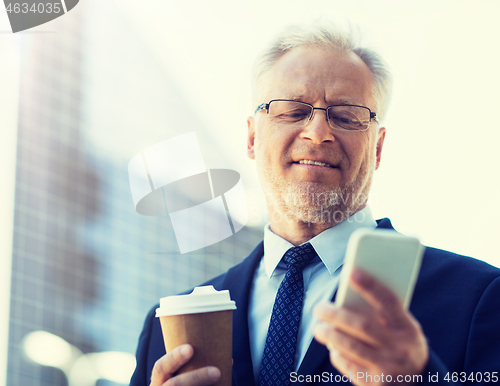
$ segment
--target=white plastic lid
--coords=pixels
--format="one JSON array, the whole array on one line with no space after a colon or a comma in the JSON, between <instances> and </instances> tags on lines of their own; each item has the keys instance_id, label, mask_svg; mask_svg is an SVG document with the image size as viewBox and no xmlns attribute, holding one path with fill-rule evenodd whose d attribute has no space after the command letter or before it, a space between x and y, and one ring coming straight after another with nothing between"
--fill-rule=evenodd
<instances>
[{"instance_id":1,"label":"white plastic lid","mask_svg":"<svg viewBox=\"0 0 500 386\"><path fill-rule=\"evenodd\" d=\"M228 290L216 291L213 286L209 285L210 286L195 287L192 293L187 295L168 296L160 299L160 307L156 309L156 317L189 314L230 310L236 309L235 302L230 299L230 295Z\"/></svg>"}]
</instances>

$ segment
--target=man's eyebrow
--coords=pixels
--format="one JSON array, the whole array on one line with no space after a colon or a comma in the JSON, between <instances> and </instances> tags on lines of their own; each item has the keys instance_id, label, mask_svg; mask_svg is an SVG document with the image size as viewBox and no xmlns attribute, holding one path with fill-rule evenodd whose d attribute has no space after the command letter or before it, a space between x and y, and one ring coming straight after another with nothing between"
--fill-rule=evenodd
<instances>
[{"instance_id":1,"label":"man's eyebrow","mask_svg":"<svg viewBox=\"0 0 500 386\"><path fill-rule=\"evenodd\" d=\"M345 98L339 98L341 99L336 99L332 101L328 101L328 104L331 105L361 105L353 100Z\"/></svg>"},{"instance_id":2,"label":"man's eyebrow","mask_svg":"<svg viewBox=\"0 0 500 386\"><path fill-rule=\"evenodd\" d=\"M305 97L301 94L297 95L298 94L294 94L292 97L291 95L284 98L285 99L297 101L303 101L303 97Z\"/></svg>"},{"instance_id":3,"label":"man's eyebrow","mask_svg":"<svg viewBox=\"0 0 500 386\"><path fill-rule=\"evenodd\" d=\"M327 101L328 105L360 105L360 103L348 98L342 97L340 98L330 99ZM298 101L304 102L308 103L308 102L304 100L304 94L289 94L282 98L283 99Z\"/></svg>"},{"instance_id":4,"label":"man's eyebrow","mask_svg":"<svg viewBox=\"0 0 500 386\"><path fill-rule=\"evenodd\" d=\"M341 98L328 100L328 106L337 105L362 105L360 103L348 98L342 97ZM282 99L298 101L308 103L308 102L304 100L304 94L294 94L292 95L287 95L284 97L279 99Z\"/></svg>"}]
</instances>

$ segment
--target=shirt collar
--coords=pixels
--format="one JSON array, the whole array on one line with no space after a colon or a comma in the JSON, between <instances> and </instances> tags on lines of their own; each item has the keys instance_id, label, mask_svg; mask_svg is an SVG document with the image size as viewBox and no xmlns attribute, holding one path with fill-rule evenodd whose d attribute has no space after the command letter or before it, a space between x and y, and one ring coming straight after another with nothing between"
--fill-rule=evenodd
<instances>
[{"instance_id":1,"label":"shirt collar","mask_svg":"<svg viewBox=\"0 0 500 386\"><path fill-rule=\"evenodd\" d=\"M308 241L314 248L318 254L320 259L324 263L330 274L334 273L342 264L350 235L357 229L366 227L375 228L377 225L368 206L364 208L337 225L329 228ZM264 227L264 265L267 276L271 277L286 251L294 246L293 244L272 232L269 223Z\"/></svg>"}]
</instances>

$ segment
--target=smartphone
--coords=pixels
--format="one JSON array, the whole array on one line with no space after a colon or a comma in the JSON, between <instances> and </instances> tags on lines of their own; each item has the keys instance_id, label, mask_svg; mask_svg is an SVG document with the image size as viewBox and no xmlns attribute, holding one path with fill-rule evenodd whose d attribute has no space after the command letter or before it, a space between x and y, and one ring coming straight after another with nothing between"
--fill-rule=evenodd
<instances>
[{"instance_id":1,"label":"smartphone","mask_svg":"<svg viewBox=\"0 0 500 386\"><path fill-rule=\"evenodd\" d=\"M351 236L348 243L335 304L339 306L346 306L355 310L361 310L370 305L355 291L349 286L349 281L353 268L357 267L371 274L395 293L403 303L405 308L408 309L420 268L425 247L421 245L418 239L402 235L394 231L389 230L361 228L355 231Z\"/></svg>"}]
</instances>

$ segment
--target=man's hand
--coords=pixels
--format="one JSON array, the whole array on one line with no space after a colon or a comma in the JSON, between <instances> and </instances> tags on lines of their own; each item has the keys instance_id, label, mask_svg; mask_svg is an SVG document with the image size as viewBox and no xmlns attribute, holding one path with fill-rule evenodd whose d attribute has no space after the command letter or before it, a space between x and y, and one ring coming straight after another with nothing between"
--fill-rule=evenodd
<instances>
[{"instance_id":1,"label":"man's hand","mask_svg":"<svg viewBox=\"0 0 500 386\"><path fill-rule=\"evenodd\" d=\"M220 371L216 367L210 366L202 368L175 376L174 375L177 370L191 359L193 355L193 349L191 345L186 344L176 348L162 357L155 363L152 373L150 386L202 386L213 385L220 377Z\"/></svg>"},{"instance_id":2,"label":"man's hand","mask_svg":"<svg viewBox=\"0 0 500 386\"><path fill-rule=\"evenodd\" d=\"M321 304L315 307L314 314L321 321L314 329L315 338L321 343L327 345L330 351L330 358L332 365L345 375L354 375L359 372L366 375L362 378L353 378L358 385L377 384L389 383L387 378L390 374L393 383L412 383L417 379L412 376L421 374L428 360L428 346L420 325L412 315L404 309L403 305L393 292L370 275L356 268L351 277L351 287L359 293L370 305L372 309L361 312L356 312L345 307L339 308L331 303ZM366 374L372 375L372 383Z\"/></svg>"}]
</instances>

